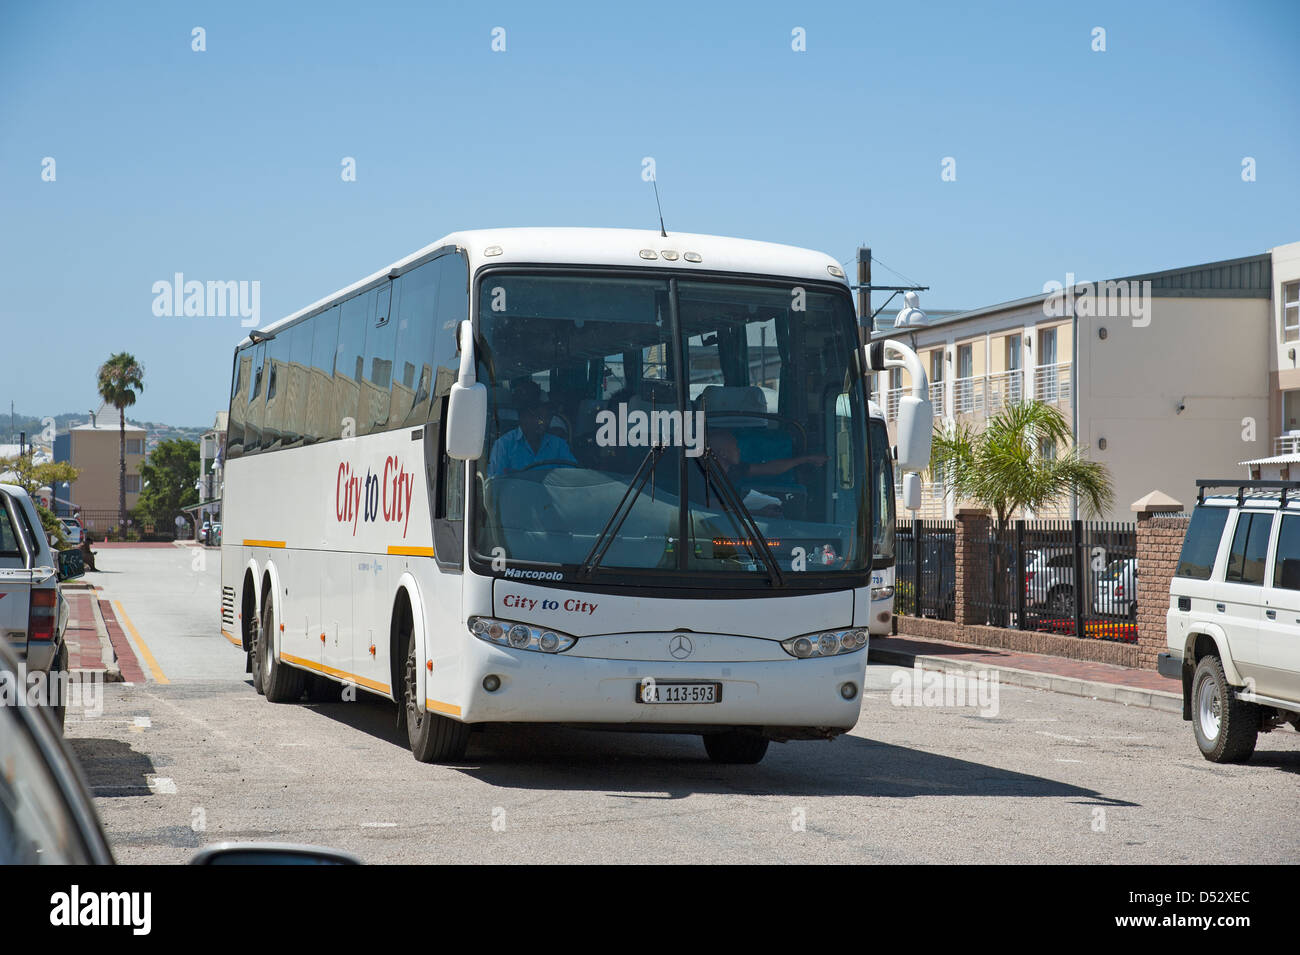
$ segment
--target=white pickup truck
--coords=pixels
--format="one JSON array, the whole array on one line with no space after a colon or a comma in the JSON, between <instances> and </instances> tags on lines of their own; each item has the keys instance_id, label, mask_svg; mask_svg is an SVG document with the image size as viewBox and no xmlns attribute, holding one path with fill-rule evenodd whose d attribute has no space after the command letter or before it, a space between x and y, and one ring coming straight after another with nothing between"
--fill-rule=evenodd
<instances>
[{"instance_id":1,"label":"white pickup truck","mask_svg":"<svg viewBox=\"0 0 1300 955\"><path fill-rule=\"evenodd\" d=\"M68 605L59 588L60 580L79 575L79 552L70 551L60 555L52 550L34 503L23 488L0 483L0 637L24 665L29 684L33 674L53 675L68 672L68 658L65 631L69 615ZM65 706L61 692L49 708L56 724L62 728ZM28 686L19 686L10 691L28 693ZM46 678L46 689L57 685Z\"/></svg>"}]
</instances>

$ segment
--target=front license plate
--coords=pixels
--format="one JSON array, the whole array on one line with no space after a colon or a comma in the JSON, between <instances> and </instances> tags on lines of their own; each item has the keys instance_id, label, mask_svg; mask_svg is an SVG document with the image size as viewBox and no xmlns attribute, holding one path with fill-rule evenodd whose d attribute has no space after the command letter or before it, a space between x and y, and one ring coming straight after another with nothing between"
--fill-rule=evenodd
<instances>
[{"instance_id":1,"label":"front license plate","mask_svg":"<svg viewBox=\"0 0 1300 955\"><path fill-rule=\"evenodd\" d=\"M690 704L717 703L721 701L721 683L681 682L664 682L647 680L637 684L636 691L636 702L651 704Z\"/></svg>"}]
</instances>

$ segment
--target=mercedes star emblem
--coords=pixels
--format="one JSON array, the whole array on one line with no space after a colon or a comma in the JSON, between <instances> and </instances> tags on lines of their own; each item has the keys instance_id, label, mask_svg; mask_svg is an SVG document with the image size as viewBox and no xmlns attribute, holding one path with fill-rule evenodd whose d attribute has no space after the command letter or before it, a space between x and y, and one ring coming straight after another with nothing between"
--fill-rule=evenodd
<instances>
[{"instance_id":1,"label":"mercedes star emblem","mask_svg":"<svg viewBox=\"0 0 1300 955\"><path fill-rule=\"evenodd\" d=\"M670 654L676 659L684 659L690 656L693 652L694 648L693 643L690 638L683 634L678 633L674 636L670 642L669 647Z\"/></svg>"}]
</instances>

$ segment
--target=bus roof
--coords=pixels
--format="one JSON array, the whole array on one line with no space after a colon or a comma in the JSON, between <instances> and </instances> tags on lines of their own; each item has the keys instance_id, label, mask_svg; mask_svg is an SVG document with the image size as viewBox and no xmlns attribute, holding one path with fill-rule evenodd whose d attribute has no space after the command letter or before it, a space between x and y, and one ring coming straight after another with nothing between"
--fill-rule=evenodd
<instances>
[{"instance_id":1,"label":"bus roof","mask_svg":"<svg viewBox=\"0 0 1300 955\"><path fill-rule=\"evenodd\" d=\"M261 329L268 334L444 247L455 246L467 254L471 276L484 264L547 264L660 268L782 276L849 285L837 261L824 253L791 246L743 239L674 232L665 237L653 230L578 228L503 228L452 233L342 289ZM665 260L663 251L676 252L676 259ZM699 255L699 262L686 261L685 254ZM239 347L252 343L245 337Z\"/></svg>"}]
</instances>

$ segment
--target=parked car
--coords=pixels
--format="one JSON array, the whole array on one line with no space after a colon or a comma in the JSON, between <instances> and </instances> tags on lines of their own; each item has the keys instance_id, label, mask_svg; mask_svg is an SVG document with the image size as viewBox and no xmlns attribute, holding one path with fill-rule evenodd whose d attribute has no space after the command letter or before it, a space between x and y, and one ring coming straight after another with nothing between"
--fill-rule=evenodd
<instances>
[{"instance_id":1,"label":"parked car","mask_svg":"<svg viewBox=\"0 0 1300 955\"><path fill-rule=\"evenodd\" d=\"M209 538L209 543L214 546L220 546L222 542L222 523L218 521L211 524Z\"/></svg>"},{"instance_id":2,"label":"parked car","mask_svg":"<svg viewBox=\"0 0 1300 955\"><path fill-rule=\"evenodd\" d=\"M1158 655L1158 672L1182 680L1183 719L1192 722L1196 742L1205 759L1215 762L1244 762L1253 754L1258 736L1289 722L1300 731L1300 500L1300 481L1198 481L1198 497L1170 587L1170 607L1166 618L1167 652ZM1233 493L1215 496L1210 490L1229 486Z\"/></svg>"},{"instance_id":3,"label":"parked car","mask_svg":"<svg viewBox=\"0 0 1300 955\"><path fill-rule=\"evenodd\" d=\"M1135 558L1120 558L1112 561L1097 578L1094 599L1094 609L1097 614L1135 618L1137 605L1137 562Z\"/></svg>"},{"instance_id":4,"label":"parked car","mask_svg":"<svg viewBox=\"0 0 1300 955\"><path fill-rule=\"evenodd\" d=\"M1074 553L1071 547L1047 547L1025 551L1025 572L1026 606L1030 608L1045 608L1055 616L1068 617L1074 615Z\"/></svg>"},{"instance_id":5,"label":"parked car","mask_svg":"<svg viewBox=\"0 0 1300 955\"><path fill-rule=\"evenodd\" d=\"M57 554L52 550L35 506L27 492L15 485L0 484L0 638L24 665L28 674L45 674L47 688L56 685L50 677L68 671L68 651L65 641L65 631L69 615L68 604L59 587L60 580L79 575L80 551L71 550ZM46 695L50 713L61 732L65 709L61 694Z\"/></svg>"},{"instance_id":6,"label":"parked car","mask_svg":"<svg viewBox=\"0 0 1300 955\"><path fill-rule=\"evenodd\" d=\"M83 530L79 519L75 518L60 518L60 523L63 528L65 536L71 546L76 547L80 546L83 535Z\"/></svg>"},{"instance_id":7,"label":"parked car","mask_svg":"<svg viewBox=\"0 0 1300 955\"><path fill-rule=\"evenodd\" d=\"M112 864L115 860L83 775L67 746L44 716L26 705L0 706L0 839L0 865L61 864ZM191 864L360 864L356 857L331 849L271 843L224 843L203 849L191 859ZM9 647L0 642L0 675L10 680L19 672L19 660Z\"/></svg>"}]
</instances>

